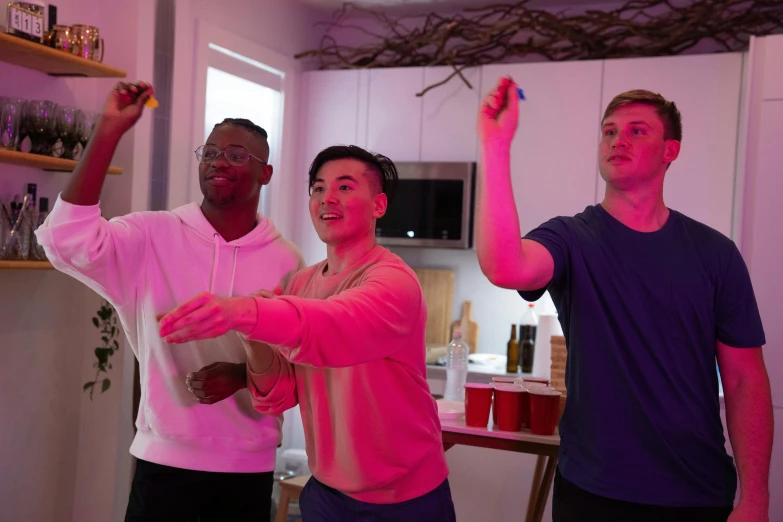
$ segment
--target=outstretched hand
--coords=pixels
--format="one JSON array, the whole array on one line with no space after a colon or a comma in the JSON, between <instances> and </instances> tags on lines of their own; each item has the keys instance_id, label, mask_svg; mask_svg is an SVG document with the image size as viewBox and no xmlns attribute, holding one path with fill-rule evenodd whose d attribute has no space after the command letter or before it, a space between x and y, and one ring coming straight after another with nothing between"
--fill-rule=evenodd
<instances>
[{"instance_id":1,"label":"outstretched hand","mask_svg":"<svg viewBox=\"0 0 783 522\"><path fill-rule=\"evenodd\" d=\"M191 341L218 337L225 334L231 330L237 330L249 334L255 326L257 318L257 308L253 297L238 297L222 298L206 292L200 294L162 316L160 320L160 334L167 343L182 343Z\"/></svg>"}]
</instances>

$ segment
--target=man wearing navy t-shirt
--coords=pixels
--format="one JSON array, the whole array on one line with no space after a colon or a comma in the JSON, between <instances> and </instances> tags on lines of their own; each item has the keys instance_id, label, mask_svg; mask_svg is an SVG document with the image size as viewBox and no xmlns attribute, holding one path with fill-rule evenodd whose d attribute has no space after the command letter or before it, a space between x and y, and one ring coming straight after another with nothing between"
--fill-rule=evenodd
<instances>
[{"instance_id":1,"label":"man wearing navy t-shirt","mask_svg":"<svg viewBox=\"0 0 783 522\"><path fill-rule=\"evenodd\" d=\"M768 477L773 427L770 387L762 355L764 334L748 271L735 243L718 232L666 206L663 200L664 173L679 154L682 137L681 116L675 104L650 91L631 91L618 95L607 107L601 125L598 164L607 189L603 201L572 217L555 217L521 239L510 174L510 146L517 124L516 84L504 77L482 103L479 121L483 157L480 177L478 255L483 273L497 286L518 290L525 300L535 300L548 290L556 306L568 347L566 378L568 398L560 425L561 447L553 497L554 522L769 521ZM720 414L716 360L723 383L728 431L737 467L727 453ZM741 496L734 507L738 471Z\"/></svg>"}]
</instances>

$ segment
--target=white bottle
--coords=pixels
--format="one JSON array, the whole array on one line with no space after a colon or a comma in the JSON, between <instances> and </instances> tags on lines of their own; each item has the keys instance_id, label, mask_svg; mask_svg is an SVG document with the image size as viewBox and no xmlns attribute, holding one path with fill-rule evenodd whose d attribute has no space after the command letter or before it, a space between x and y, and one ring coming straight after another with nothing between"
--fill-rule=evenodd
<instances>
[{"instance_id":1,"label":"white bottle","mask_svg":"<svg viewBox=\"0 0 783 522\"><path fill-rule=\"evenodd\" d=\"M464 401L464 385L466 381L468 369L469 346L462 338L461 330L455 330L454 334L454 338L447 347L446 382L444 397L445 400L456 401Z\"/></svg>"}]
</instances>

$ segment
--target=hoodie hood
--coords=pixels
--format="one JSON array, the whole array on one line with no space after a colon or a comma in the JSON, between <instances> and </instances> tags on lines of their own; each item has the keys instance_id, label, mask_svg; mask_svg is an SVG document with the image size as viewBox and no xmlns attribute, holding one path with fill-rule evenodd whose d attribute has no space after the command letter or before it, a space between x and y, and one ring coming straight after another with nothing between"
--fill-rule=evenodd
<instances>
[{"instance_id":1,"label":"hoodie hood","mask_svg":"<svg viewBox=\"0 0 783 522\"><path fill-rule=\"evenodd\" d=\"M228 242L218 233L204 215L198 203L193 202L172 210L173 214L180 218L185 226L192 231L197 238L213 245L213 257L209 292L214 294L220 257L221 248L230 248L232 257L231 272L228 294L229 297L233 296L233 292L236 272L237 259L240 249L254 249L262 247L281 237L280 232L276 229L271 221L258 213L256 227L244 236L235 240Z\"/></svg>"},{"instance_id":2,"label":"hoodie hood","mask_svg":"<svg viewBox=\"0 0 783 522\"><path fill-rule=\"evenodd\" d=\"M257 215L257 224L255 228L244 236L233 241L227 242L216 231L204 215L198 203L192 202L172 210L172 213L179 217L185 225L193 231L197 237L209 243L214 243L216 235L220 245L225 245L244 248L256 248L261 247L281 237L281 233L277 230L272 222L259 213Z\"/></svg>"}]
</instances>

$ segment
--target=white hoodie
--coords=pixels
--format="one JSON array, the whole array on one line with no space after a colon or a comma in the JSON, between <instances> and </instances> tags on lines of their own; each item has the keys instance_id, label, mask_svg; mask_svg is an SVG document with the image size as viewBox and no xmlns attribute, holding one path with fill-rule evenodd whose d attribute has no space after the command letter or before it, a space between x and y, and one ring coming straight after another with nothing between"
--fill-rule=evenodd
<instances>
[{"instance_id":1,"label":"white hoodie","mask_svg":"<svg viewBox=\"0 0 783 522\"><path fill-rule=\"evenodd\" d=\"M304 265L300 254L294 245L282 238L271 222L259 214L257 226L244 237L227 243L211 226L195 202L170 211L134 213L107 221L101 217L99 206L78 206L65 202L59 196L52 211L35 234L55 268L80 280L109 301L115 308L140 367L141 399L136 425L138 430L130 450L137 458L171 467L214 472L265 472L274 470L276 448L280 441L280 418L259 413L252 407L248 390L244 389L227 399L212 405L198 404L184 382L188 374L216 361L245 362L245 353L239 337L233 332L214 339L169 346L160 336L157 317L200 293L208 291L220 296L244 295L286 284L289 276Z\"/></svg>"}]
</instances>

